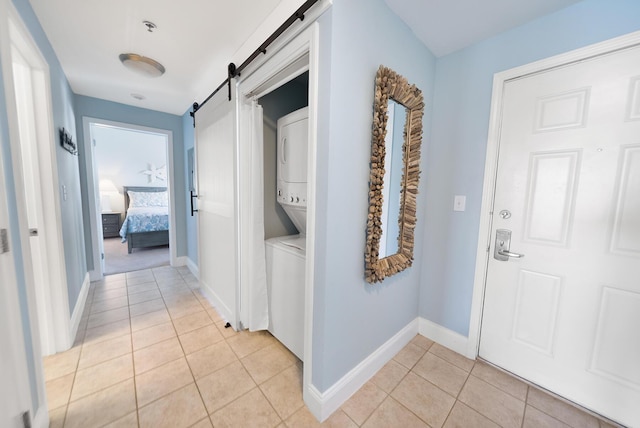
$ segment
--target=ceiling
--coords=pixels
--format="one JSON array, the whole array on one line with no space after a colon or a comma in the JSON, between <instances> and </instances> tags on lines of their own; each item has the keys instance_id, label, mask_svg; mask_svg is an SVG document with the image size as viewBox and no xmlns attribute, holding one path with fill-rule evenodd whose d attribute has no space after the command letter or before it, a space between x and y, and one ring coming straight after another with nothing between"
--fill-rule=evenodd
<instances>
[{"instance_id":1,"label":"ceiling","mask_svg":"<svg viewBox=\"0 0 640 428\"><path fill-rule=\"evenodd\" d=\"M189 0L181 2L169 0L55 0L29 0L59 59L74 93L179 115L184 114L194 101L202 101L224 78L227 64L235 58L239 63L268 36L264 24L279 18L272 31L302 4L305 0ZM576 0L385 0L389 7L404 20L413 31L436 56L443 56L503 31L577 2ZM120 53L135 53L155 59L164 65L167 71L163 76L155 78L141 76L123 67L118 58ZM158 26L150 33L143 23L147 19ZM249 51L245 44L250 38L257 40ZM247 51L242 57L237 58L240 51ZM144 99L136 99L132 95L141 95Z\"/></svg>"},{"instance_id":2,"label":"ceiling","mask_svg":"<svg viewBox=\"0 0 640 428\"><path fill-rule=\"evenodd\" d=\"M438 57L446 55L502 32L520 25L578 2L582 0L385 0L391 9L403 19L421 41Z\"/></svg>"}]
</instances>

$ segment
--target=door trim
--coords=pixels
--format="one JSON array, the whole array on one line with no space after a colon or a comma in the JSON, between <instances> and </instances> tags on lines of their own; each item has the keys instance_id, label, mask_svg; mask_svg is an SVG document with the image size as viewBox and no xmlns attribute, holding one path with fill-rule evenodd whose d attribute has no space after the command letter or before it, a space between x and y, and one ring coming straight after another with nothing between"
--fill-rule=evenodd
<instances>
[{"instance_id":1,"label":"door trim","mask_svg":"<svg viewBox=\"0 0 640 428\"><path fill-rule=\"evenodd\" d=\"M92 244L91 252L94 265L93 269L89 273L92 282L103 279L104 275L101 258L103 235L101 224L101 214L99 206L98 172L95 163L95 154L90 127L92 123L120 128L165 135L167 139L167 154L168 174L167 185L170 209L169 216L169 234L170 266L178 265L176 237L176 217L175 176L173 149L173 132L169 130L91 117L83 116L84 153L86 168L87 195L89 210L89 224L91 232Z\"/></svg>"},{"instance_id":2,"label":"door trim","mask_svg":"<svg viewBox=\"0 0 640 428\"><path fill-rule=\"evenodd\" d=\"M482 316L490 247L494 197L496 181L502 112L502 103L505 84L509 81L545 71L640 44L640 30L623 36L618 37L521 66L494 74L488 137L484 172L483 189L477 251L469 329L469 337L466 353L466 357L475 359L478 355L481 332Z\"/></svg>"}]
</instances>

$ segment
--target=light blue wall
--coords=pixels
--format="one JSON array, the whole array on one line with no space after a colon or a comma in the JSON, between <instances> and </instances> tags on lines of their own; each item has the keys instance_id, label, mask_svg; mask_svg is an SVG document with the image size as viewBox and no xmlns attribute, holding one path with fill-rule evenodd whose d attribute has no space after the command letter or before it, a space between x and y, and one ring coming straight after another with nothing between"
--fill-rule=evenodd
<instances>
[{"instance_id":1,"label":"light blue wall","mask_svg":"<svg viewBox=\"0 0 640 428\"><path fill-rule=\"evenodd\" d=\"M88 117L172 131L173 139L173 153L175 194L174 199L176 206L176 252L178 257L187 255L186 224L186 212L183 208L189 201L185 194L186 185L185 166L185 154L183 140L183 120L181 116L145 109L81 95L74 95L77 124L78 141L81 149L81 163L82 167L81 180L83 196L82 211L85 217L89 217L89 209L86 196L87 192L86 174L83 155L84 148L83 117ZM89 225L84 224L86 241L82 245L86 252L85 256L90 269L93 269L91 251L93 245Z\"/></svg>"},{"instance_id":2,"label":"light blue wall","mask_svg":"<svg viewBox=\"0 0 640 428\"><path fill-rule=\"evenodd\" d=\"M196 267L198 264L198 252L197 229L197 214L191 217L190 204L189 198L190 196L188 185L188 173L189 175L187 154L188 150L194 148L195 134L193 124L193 119L189 114L192 109L188 109L182 117L184 153L184 160L185 182L184 186L187 198L185 208L186 228L186 232L187 256Z\"/></svg>"},{"instance_id":3,"label":"light blue wall","mask_svg":"<svg viewBox=\"0 0 640 428\"><path fill-rule=\"evenodd\" d=\"M426 102L424 130L429 136L435 65L435 58L416 38L408 27L390 11L383 0L335 0L331 11L320 19L321 30L318 163L317 180L315 287L314 297L313 384L323 392L418 316L420 263L399 274L388 278L382 284L370 285L364 281L364 251L365 247L374 91L374 81L377 69L382 64L392 68L422 89ZM424 235L424 218L420 215L417 226L417 237ZM424 213L425 192L418 196L418 210ZM417 240L415 259L422 260L421 240Z\"/></svg>"},{"instance_id":4,"label":"light blue wall","mask_svg":"<svg viewBox=\"0 0 640 428\"><path fill-rule=\"evenodd\" d=\"M489 122L492 80L495 73L640 29L640 0L586 0L562 10L437 60L433 125L427 156L428 160L422 187L427 195L427 211L422 217L428 223L423 235L425 248L422 260L422 273L420 295L420 316L464 335L468 335L480 213L485 156ZM453 212L453 198L455 194L467 195L465 212Z\"/></svg>"}]
</instances>

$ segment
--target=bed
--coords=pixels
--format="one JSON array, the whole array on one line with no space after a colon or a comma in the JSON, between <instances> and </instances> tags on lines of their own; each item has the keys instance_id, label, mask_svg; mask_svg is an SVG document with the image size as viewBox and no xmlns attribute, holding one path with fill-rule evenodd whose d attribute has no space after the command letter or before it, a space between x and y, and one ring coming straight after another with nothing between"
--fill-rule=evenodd
<instances>
[{"instance_id":1,"label":"bed","mask_svg":"<svg viewBox=\"0 0 640 428\"><path fill-rule=\"evenodd\" d=\"M128 253L131 254L133 249L169 245L169 234L168 199L165 187L155 187L123 186L125 203L125 219L120 230L120 234L123 243L128 242Z\"/></svg>"}]
</instances>

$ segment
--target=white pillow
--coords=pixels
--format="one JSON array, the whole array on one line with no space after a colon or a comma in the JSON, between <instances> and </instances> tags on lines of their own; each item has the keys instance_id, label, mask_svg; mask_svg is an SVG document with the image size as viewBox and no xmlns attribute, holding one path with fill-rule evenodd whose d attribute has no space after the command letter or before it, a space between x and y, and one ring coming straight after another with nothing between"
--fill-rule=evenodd
<instances>
[{"instance_id":1,"label":"white pillow","mask_svg":"<svg viewBox=\"0 0 640 428\"><path fill-rule=\"evenodd\" d=\"M130 199L130 203L129 207L157 207L168 206L168 196L167 191L157 192L150 192L128 191L128 194Z\"/></svg>"}]
</instances>

